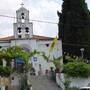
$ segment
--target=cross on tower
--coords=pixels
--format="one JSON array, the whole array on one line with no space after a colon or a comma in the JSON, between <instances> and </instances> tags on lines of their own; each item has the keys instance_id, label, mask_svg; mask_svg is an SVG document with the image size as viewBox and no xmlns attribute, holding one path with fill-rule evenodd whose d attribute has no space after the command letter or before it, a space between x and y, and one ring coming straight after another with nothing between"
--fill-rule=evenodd
<instances>
[{"instance_id":1,"label":"cross on tower","mask_svg":"<svg viewBox=\"0 0 90 90\"><path fill-rule=\"evenodd\" d=\"M21 4L22 8L24 5L23 1Z\"/></svg>"}]
</instances>

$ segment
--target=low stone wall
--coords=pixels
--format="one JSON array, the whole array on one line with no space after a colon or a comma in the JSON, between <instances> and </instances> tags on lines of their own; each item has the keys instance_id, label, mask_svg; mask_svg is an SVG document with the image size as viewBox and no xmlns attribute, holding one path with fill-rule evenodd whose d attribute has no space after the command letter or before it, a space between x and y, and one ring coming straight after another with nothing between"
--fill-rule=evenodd
<instances>
[{"instance_id":1,"label":"low stone wall","mask_svg":"<svg viewBox=\"0 0 90 90\"><path fill-rule=\"evenodd\" d=\"M70 87L77 87L78 88L86 86L89 84L90 84L90 77L86 78L69 78L70 83Z\"/></svg>"},{"instance_id":2,"label":"low stone wall","mask_svg":"<svg viewBox=\"0 0 90 90\"><path fill-rule=\"evenodd\" d=\"M0 77L0 87L3 87L0 89L5 90L6 85L8 88L8 90L10 90L10 79L5 77Z\"/></svg>"},{"instance_id":3,"label":"low stone wall","mask_svg":"<svg viewBox=\"0 0 90 90\"><path fill-rule=\"evenodd\" d=\"M62 73L61 72L60 76L57 76L56 74L56 81L57 85L58 85L63 89L61 90L65 90L64 82L65 82L64 78L64 74Z\"/></svg>"}]
</instances>

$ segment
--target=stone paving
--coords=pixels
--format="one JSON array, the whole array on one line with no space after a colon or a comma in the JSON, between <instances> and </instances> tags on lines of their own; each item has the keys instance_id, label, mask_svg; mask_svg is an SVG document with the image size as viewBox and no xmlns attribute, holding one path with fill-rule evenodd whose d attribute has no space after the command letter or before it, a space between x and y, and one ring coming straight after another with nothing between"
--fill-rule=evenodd
<instances>
[{"instance_id":1,"label":"stone paving","mask_svg":"<svg viewBox=\"0 0 90 90\"><path fill-rule=\"evenodd\" d=\"M63 90L61 88L57 86L55 82L51 80L49 76L29 76L29 78L28 78L30 82L32 85L33 90Z\"/></svg>"}]
</instances>

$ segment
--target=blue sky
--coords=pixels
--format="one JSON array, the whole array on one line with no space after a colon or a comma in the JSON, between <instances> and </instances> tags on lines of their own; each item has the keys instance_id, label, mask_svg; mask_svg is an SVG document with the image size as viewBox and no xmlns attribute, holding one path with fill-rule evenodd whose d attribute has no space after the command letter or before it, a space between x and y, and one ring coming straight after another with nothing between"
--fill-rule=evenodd
<instances>
[{"instance_id":1,"label":"blue sky","mask_svg":"<svg viewBox=\"0 0 90 90\"><path fill-rule=\"evenodd\" d=\"M62 0L23 0L24 3L24 7L28 9L30 12L30 20L43 20L53 22L59 23L58 22L57 10L61 11L59 10L61 10ZM57 36L58 32L58 28L57 24L49 24L43 23L33 22L34 26L33 24L33 31L35 33L33 34L46 36L53 37ZM0 15L15 16L16 14L16 10L20 8L21 7L20 5L22 1L22 0L2 0L0 3ZM0 37L3 37L13 35L13 24L15 21L15 19L3 17L0 17ZM90 10L90 0L86 0L87 3Z\"/></svg>"}]
</instances>

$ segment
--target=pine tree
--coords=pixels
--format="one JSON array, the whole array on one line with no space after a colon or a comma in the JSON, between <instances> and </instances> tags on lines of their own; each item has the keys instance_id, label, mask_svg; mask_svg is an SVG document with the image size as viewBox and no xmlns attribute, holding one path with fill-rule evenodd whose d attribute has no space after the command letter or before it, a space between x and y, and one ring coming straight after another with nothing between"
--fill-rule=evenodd
<instances>
[{"instance_id":1,"label":"pine tree","mask_svg":"<svg viewBox=\"0 0 90 90\"><path fill-rule=\"evenodd\" d=\"M59 27L59 40L60 38L62 39L63 47L63 51L66 52L70 52L68 53L76 55L80 56L80 48L85 48L85 54L83 54L87 57L88 57L90 50L90 46L89 48L90 42L90 13L87 7L87 5L85 1L86 0L63 0L62 9L62 13L58 12L59 20L59 25L58 23Z\"/></svg>"}]
</instances>

